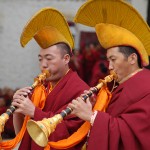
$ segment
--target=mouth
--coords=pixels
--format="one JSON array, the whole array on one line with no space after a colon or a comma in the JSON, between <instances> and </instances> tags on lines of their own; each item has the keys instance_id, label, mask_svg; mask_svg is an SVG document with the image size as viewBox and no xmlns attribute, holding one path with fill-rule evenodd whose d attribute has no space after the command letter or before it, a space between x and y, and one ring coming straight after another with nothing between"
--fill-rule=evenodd
<instances>
[{"instance_id":1,"label":"mouth","mask_svg":"<svg viewBox=\"0 0 150 150\"><path fill-rule=\"evenodd\" d=\"M118 76L116 71L112 70L110 70L110 75L111 73L114 77L114 80L117 81L118 80Z\"/></svg>"}]
</instances>

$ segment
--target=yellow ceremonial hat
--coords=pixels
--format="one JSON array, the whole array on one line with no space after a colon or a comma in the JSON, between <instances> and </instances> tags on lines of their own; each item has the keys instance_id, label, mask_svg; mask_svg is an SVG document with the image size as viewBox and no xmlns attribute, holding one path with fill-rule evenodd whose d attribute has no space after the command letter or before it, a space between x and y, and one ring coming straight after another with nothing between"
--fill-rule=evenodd
<instances>
[{"instance_id":1,"label":"yellow ceremonial hat","mask_svg":"<svg viewBox=\"0 0 150 150\"><path fill-rule=\"evenodd\" d=\"M74 46L74 42L73 37L70 31L67 21L66 21L64 16L57 10L53 8L43 8L34 15L25 26L21 35L20 42L23 47L33 38L34 38L41 48L45 49L55 44L60 43L65 43L69 46L71 50Z\"/></svg>"},{"instance_id":2,"label":"yellow ceremonial hat","mask_svg":"<svg viewBox=\"0 0 150 150\"><path fill-rule=\"evenodd\" d=\"M121 0L89 0L81 6L78 11L74 19L76 23L80 23L88 26L95 27L96 33L98 37L98 39L101 45L106 49L117 46L130 46L136 49L140 56L142 61L142 65L145 66L149 65L148 54L150 55L150 28L141 16L132 6L125 2Z\"/></svg>"}]
</instances>

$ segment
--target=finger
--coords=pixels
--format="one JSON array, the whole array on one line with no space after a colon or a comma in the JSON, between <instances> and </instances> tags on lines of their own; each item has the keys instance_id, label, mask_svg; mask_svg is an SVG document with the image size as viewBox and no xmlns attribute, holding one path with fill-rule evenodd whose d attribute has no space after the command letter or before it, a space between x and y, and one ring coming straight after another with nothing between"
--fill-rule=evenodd
<instances>
[{"instance_id":1,"label":"finger","mask_svg":"<svg viewBox=\"0 0 150 150\"><path fill-rule=\"evenodd\" d=\"M91 87L90 90L91 91L95 90L95 87Z\"/></svg>"},{"instance_id":2,"label":"finger","mask_svg":"<svg viewBox=\"0 0 150 150\"><path fill-rule=\"evenodd\" d=\"M26 98L26 96L22 95L17 95L13 97L13 101L16 99L22 99L22 100Z\"/></svg>"},{"instance_id":3,"label":"finger","mask_svg":"<svg viewBox=\"0 0 150 150\"><path fill-rule=\"evenodd\" d=\"M80 97L82 97L86 94L84 92L83 95L82 93Z\"/></svg>"},{"instance_id":4,"label":"finger","mask_svg":"<svg viewBox=\"0 0 150 150\"><path fill-rule=\"evenodd\" d=\"M86 102L88 105L92 105L91 104L89 97Z\"/></svg>"},{"instance_id":5,"label":"finger","mask_svg":"<svg viewBox=\"0 0 150 150\"><path fill-rule=\"evenodd\" d=\"M22 95L21 94L20 98L17 98L23 101L25 101L26 97Z\"/></svg>"},{"instance_id":6,"label":"finger","mask_svg":"<svg viewBox=\"0 0 150 150\"><path fill-rule=\"evenodd\" d=\"M87 96L88 97L93 95L93 93L91 89L90 90L86 90L85 89L84 94L81 94L81 95L83 98L86 94Z\"/></svg>"},{"instance_id":7,"label":"finger","mask_svg":"<svg viewBox=\"0 0 150 150\"><path fill-rule=\"evenodd\" d=\"M84 94L86 94L90 91L86 90L85 89Z\"/></svg>"},{"instance_id":8,"label":"finger","mask_svg":"<svg viewBox=\"0 0 150 150\"><path fill-rule=\"evenodd\" d=\"M75 105L77 102L76 98L75 100L74 98L72 101L72 105L73 103Z\"/></svg>"},{"instance_id":9,"label":"finger","mask_svg":"<svg viewBox=\"0 0 150 150\"><path fill-rule=\"evenodd\" d=\"M86 99L90 97L89 96L88 94L84 94L82 97L82 101L86 102Z\"/></svg>"},{"instance_id":10,"label":"finger","mask_svg":"<svg viewBox=\"0 0 150 150\"><path fill-rule=\"evenodd\" d=\"M17 102L12 102L12 105L16 107L16 108L20 108L21 106L21 104Z\"/></svg>"},{"instance_id":11,"label":"finger","mask_svg":"<svg viewBox=\"0 0 150 150\"><path fill-rule=\"evenodd\" d=\"M23 110L18 107L17 107L15 111L15 113L19 113L23 114Z\"/></svg>"},{"instance_id":12,"label":"finger","mask_svg":"<svg viewBox=\"0 0 150 150\"><path fill-rule=\"evenodd\" d=\"M79 109L80 108L86 104L85 100L82 98L77 98L77 102L76 105Z\"/></svg>"},{"instance_id":13,"label":"finger","mask_svg":"<svg viewBox=\"0 0 150 150\"><path fill-rule=\"evenodd\" d=\"M29 94L26 92L21 92L23 91L19 92L18 92L14 94L13 99L18 98L18 96L25 95L23 96L27 96Z\"/></svg>"},{"instance_id":14,"label":"finger","mask_svg":"<svg viewBox=\"0 0 150 150\"><path fill-rule=\"evenodd\" d=\"M21 99L14 99L13 103L14 102L19 103L19 104L23 103L23 100Z\"/></svg>"},{"instance_id":15,"label":"finger","mask_svg":"<svg viewBox=\"0 0 150 150\"><path fill-rule=\"evenodd\" d=\"M12 98L14 99L12 100L19 99L22 97L20 95L16 95Z\"/></svg>"},{"instance_id":16,"label":"finger","mask_svg":"<svg viewBox=\"0 0 150 150\"><path fill-rule=\"evenodd\" d=\"M94 96L95 91L96 93L96 89L97 88L94 87L90 88L89 93L92 95L90 96Z\"/></svg>"},{"instance_id":17,"label":"finger","mask_svg":"<svg viewBox=\"0 0 150 150\"><path fill-rule=\"evenodd\" d=\"M32 89L31 87L26 87L21 89L20 89L15 92L18 93L22 93L20 92L30 93Z\"/></svg>"},{"instance_id":18,"label":"finger","mask_svg":"<svg viewBox=\"0 0 150 150\"><path fill-rule=\"evenodd\" d=\"M74 104L71 103L67 106L73 110L76 108Z\"/></svg>"},{"instance_id":19,"label":"finger","mask_svg":"<svg viewBox=\"0 0 150 150\"><path fill-rule=\"evenodd\" d=\"M20 99L23 101L27 100L25 99L27 98L23 95L22 94Z\"/></svg>"},{"instance_id":20,"label":"finger","mask_svg":"<svg viewBox=\"0 0 150 150\"><path fill-rule=\"evenodd\" d=\"M76 100L79 101L83 101L85 99L81 96L79 97L77 97Z\"/></svg>"},{"instance_id":21,"label":"finger","mask_svg":"<svg viewBox=\"0 0 150 150\"><path fill-rule=\"evenodd\" d=\"M85 101L85 97L84 99L85 94L80 94L82 95L78 98L76 99L80 100Z\"/></svg>"},{"instance_id":22,"label":"finger","mask_svg":"<svg viewBox=\"0 0 150 150\"><path fill-rule=\"evenodd\" d=\"M72 108L72 103L69 103L68 106L70 108Z\"/></svg>"},{"instance_id":23,"label":"finger","mask_svg":"<svg viewBox=\"0 0 150 150\"><path fill-rule=\"evenodd\" d=\"M31 92L29 91L21 91L17 94L19 95L23 95L26 96Z\"/></svg>"},{"instance_id":24,"label":"finger","mask_svg":"<svg viewBox=\"0 0 150 150\"><path fill-rule=\"evenodd\" d=\"M22 95L31 93L31 90L25 89L20 91L16 94L18 94Z\"/></svg>"}]
</instances>

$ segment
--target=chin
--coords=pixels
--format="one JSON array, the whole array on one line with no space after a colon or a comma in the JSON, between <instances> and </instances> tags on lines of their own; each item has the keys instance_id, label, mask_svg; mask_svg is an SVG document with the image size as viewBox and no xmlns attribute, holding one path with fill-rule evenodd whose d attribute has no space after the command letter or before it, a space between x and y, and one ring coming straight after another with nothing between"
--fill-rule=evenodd
<instances>
[{"instance_id":1,"label":"chin","mask_svg":"<svg viewBox=\"0 0 150 150\"><path fill-rule=\"evenodd\" d=\"M50 82L51 80L51 78L47 78L46 81L46 82Z\"/></svg>"}]
</instances>

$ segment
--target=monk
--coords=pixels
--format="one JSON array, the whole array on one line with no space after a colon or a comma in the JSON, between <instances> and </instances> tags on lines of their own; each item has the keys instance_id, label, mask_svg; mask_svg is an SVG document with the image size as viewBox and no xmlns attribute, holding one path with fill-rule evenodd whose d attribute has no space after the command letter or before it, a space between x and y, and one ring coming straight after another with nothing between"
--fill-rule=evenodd
<instances>
[{"instance_id":1,"label":"monk","mask_svg":"<svg viewBox=\"0 0 150 150\"><path fill-rule=\"evenodd\" d=\"M118 78L114 81L118 83L114 87L112 93L111 92L112 97L105 112L97 110L92 111L91 99L87 99L85 103L80 97L72 101L68 106L73 109L72 113L76 115L80 118L86 121L90 122L91 126L87 140L87 150L149 150L150 146L150 142L149 138L150 132L150 80L150 71L143 67L149 64L148 55L150 51L150 41L148 40L150 37L150 30L147 24L133 7L126 3L122 1L118 0L92 0L86 2L79 10L75 18L75 21L88 26L94 26L100 43L102 47L106 49L107 53L106 55L109 63L108 69L116 72ZM136 23L132 24L134 19ZM86 90L85 93L89 93ZM86 18L83 16L86 15Z\"/></svg>"},{"instance_id":2,"label":"monk","mask_svg":"<svg viewBox=\"0 0 150 150\"><path fill-rule=\"evenodd\" d=\"M66 21L60 12L55 9L51 8L44 8L37 13L27 24L24 29L21 38L21 43L23 46L33 37L41 47L38 57L39 61L39 66L41 71L48 70L51 74L49 78L47 78L43 88L46 94L46 98L44 101L44 107L42 108L35 106L31 99L33 95L37 95L36 90L31 93L31 87L27 87L17 90L13 97L13 105L17 107L17 108L13 116L14 120L14 124L16 135L21 129L24 117L28 115L32 119L36 121L40 121L44 118L48 118L52 117L56 114L59 114L62 110L66 108L69 102L73 99L81 95L83 91L89 88L87 84L80 79L76 72L73 72L69 67L70 58L72 55L73 42L73 38ZM49 141L57 141L68 137L74 132L82 125L83 121L74 115L70 115L63 120L61 124L59 124L54 133L50 134ZM20 145L19 150L40 150L45 149L37 145L30 137L27 130L24 135ZM80 145L77 146L69 149L73 150L77 150L82 149ZM30 25L34 23L34 27ZM32 31L33 35L29 35ZM27 33L29 37L26 37ZM53 147L51 150L55 150ZM26 96L29 94L30 96Z\"/></svg>"}]
</instances>

